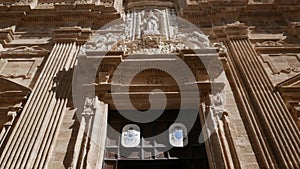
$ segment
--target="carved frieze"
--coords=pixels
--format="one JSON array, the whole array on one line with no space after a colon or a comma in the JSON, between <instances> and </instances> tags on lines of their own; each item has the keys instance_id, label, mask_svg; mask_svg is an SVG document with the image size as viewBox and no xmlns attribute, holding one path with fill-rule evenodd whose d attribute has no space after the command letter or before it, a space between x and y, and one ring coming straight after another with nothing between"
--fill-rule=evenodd
<instances>
[{"instance_id":1,"label":"carved frieze","mask_svg":"<svg viewBox=\"0 0 300 169\"><path fill-rule=\"evenodd\" d=\"M298 54L261 54L261 55L263 62L267 63L269 66L273 74L287 73L287 74L292 72L299 73L300 71L300 55Z\"/></svg>"},{"instance_id":2,"label":"carved frieze","mask_svg":"<svg viewBox=\"0 0 300 169\"><path fill-rule=\"evenodd\" d=\"M165 9L158 9L136 10L130 11L124 16L124 20L115 21L97 32L93 35L93 39L85 44L82 48L80 55L86 55L86 51L122 51L126 54L163 54L177 52L175 51L186 49L211 49L210 43L208 37L201 32L196 30L190 31L193 28L189 25L184 23L182 19L177 18L174 11L167 8Z\"/></svg>"},{"instance_id":3,"label":"carved frieze","mask_svg":"<svg viewBox=\"0 0 300 169\"><path fill-rule=\"evenodd\" d=\"M36 55L34 56L39 55L44 56L48 55L49 51L41 47L37 46L20 46L13 48L9 48L5 51L2 51L1 54L3 56L8 56L25 55Z\"/></svg>"},{"instance_id":4,"label":"carved frieze","mask_svg":"<svg viewBox=\"0 0 300 169\"><path fill-rule=\"evenodd\" d=\"M262 43L256 43L256 47L273 47L284 46L285 42L280 40L278 41L266 41Z\"/></svg>"}]
</instances>

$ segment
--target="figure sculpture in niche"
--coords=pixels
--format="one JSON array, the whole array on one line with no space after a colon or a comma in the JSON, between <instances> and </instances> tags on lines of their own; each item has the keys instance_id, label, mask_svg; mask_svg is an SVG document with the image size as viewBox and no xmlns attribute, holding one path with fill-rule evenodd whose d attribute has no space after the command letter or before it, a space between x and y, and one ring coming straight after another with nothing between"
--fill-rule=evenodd
<instances>
[{"instance_id":1,"label":"figure sculpture in niche","mask_svg":"<svg viewBox=\"0 0 300 169\"><path fill-rule=\"evenodd\" d=\"M147 25L147 31L146 29L145 33L158 33L159 27L158 22L158 18L154 15L153 11L150 11L149 14L149 16L145 21Z\"/></svg>"}]
</instances>

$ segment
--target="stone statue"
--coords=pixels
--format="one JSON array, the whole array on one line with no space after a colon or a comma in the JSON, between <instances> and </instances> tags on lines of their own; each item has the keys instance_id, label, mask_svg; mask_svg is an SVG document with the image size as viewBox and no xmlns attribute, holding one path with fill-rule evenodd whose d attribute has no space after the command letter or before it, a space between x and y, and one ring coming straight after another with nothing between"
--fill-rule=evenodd
<instances>
[{"instance_id":1,"label":"stone statue","mask_svg":"<svg viewBox=\"0 0 300 169\"><path fill-rule=\"evenodd\" d=\"M149 16L145 21L147 25L146 29L147 28L148 29L144 32L147 33L159 33L158 29L159 30L158 20L159 21L157 17L154 15L153 11L150 11L149 14Z\"/></svg>"}]
</instances>

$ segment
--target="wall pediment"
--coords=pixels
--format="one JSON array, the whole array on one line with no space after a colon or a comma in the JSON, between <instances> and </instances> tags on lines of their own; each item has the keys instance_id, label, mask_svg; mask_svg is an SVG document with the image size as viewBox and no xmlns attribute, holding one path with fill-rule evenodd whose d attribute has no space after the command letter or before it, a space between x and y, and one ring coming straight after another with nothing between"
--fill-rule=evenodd
<instances>
[{"instance_id":1,"label":"wall pediment","mask_svg":"<svg viewBox=\"0 0 300 169\"><path fill-rule=\"evenodd\" d=\"M288 93L293 95L297 95L298 94L300 99L300 74L297 74L297 75L282 82L277 85L278 90L285 95L289 94Z\"/></svg>"}]
</instances>

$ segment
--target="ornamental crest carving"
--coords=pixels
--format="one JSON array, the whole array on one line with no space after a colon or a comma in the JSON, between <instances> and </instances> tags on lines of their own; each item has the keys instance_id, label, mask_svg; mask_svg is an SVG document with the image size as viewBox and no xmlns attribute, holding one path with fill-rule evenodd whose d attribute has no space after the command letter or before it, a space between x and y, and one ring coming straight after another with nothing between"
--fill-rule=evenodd
<instances>
[{"instance_id":1,"label":"ornamental crest carving","mask_svg":"<svg viewBox=\"0 0 300 169\"><path fill-rule=\"evenodd\" d=\"M167 9L156 9L134 10L125 14L123 18L112 22L111 24L93 34L93 39L85 44L82 48L80 55L85 55L89 52L98 51L123 51L126 55L133 54L164 54L176 52L176 51L186 49L201 49L212 48L208 38L205 34L196 30L194 25L188 25L182 18L176 17L175 11L165 8Z\"/></svg>"}]
</instances>

